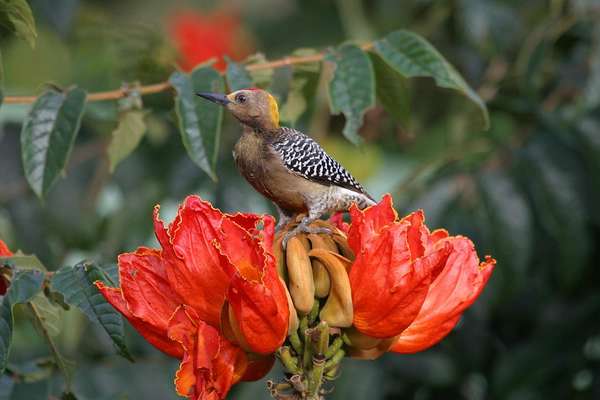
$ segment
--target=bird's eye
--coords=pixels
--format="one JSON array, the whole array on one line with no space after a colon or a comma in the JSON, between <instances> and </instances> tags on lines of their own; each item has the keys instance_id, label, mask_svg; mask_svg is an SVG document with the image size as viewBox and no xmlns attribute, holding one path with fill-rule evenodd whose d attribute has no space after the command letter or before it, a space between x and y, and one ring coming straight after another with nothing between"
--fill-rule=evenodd
<instances>
[{"instance_id":1,"label":"bird's eye","mask_svg":"<svg viewBox=\"0 0 600 400\"><path fill-rule=\"evenodd\" d=\"M238 94L236 97L236 102L242 104L246 102L247 98L244 94Z\"/></svg>"}]
</instances>

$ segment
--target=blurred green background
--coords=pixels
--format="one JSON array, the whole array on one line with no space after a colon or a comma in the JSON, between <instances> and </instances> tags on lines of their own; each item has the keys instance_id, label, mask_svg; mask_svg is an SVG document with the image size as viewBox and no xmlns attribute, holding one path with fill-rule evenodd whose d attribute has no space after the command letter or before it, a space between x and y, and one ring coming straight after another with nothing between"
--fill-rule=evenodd
<instances>
[{"instance_id":1,"label":"blurred green background","mask_svg":"<svg viewBox=\"0 0 600 400\"><path fill-rule=\"evenodd\" d=\"M428 79L407 80L404 92L409 105L398 120L378 106L367 113L361 133L367 143L357 148L342 137L343 117L330 116L323 81L300 128L317 139L377 197L389 191L402 214L423 207L429 225L472 237L481 255L492 254L499 263L482 296L445 340L430 350L414 355L388 354L374 362L346 361L331 399L516 399L600 399L600 113L600 1L594 0L450 0L245 0L219 1L99 0L31 0L39 36L35 49L4 31L1 42L5 95L39 94L47 81L62 85L76 84L91 91L110 90L134 79L148 84L163 81L183 60L171 27L177 16L201 14L206 22L219 13L230 15L234 32L222 32L223 24L208 27L229 38L240 57L260 50L271 60L303 47L323 49L349 39L366 41L400 28L416 31L432 42L488 104L492 129L482 132L476 122L477 110L461 96L438 88ZM29 106L3 105L0 109L0 235L12 249L36 254L51 270L88 258L105 263L142 244L154 245L151 216L153 204L160 203L162 216L169 221L186 194L197 193L227 211L273 212L272 207L241 179L232 163L231 150L241 131L237 123L226 116L215 184L189 160L179 138L170 94L144 96L144 107L152 112L147 119L147 132L139 147L110 175L105 150L116 123L116 102L89 103L67 171L42 204L29 189L22 172L19 138L20 126ZM75 364L75 393L82 399L175 399L172 381L177 363L150 347L128 326L127 339L136 360L133 364L116 356L108 338L75 310L65 312L59 346ZM0 399L51 399L60 394L62 379L43 362L50 352L27 319L18 313L10 367L22 375L14 386L0 382ZM269 398L262 382L235 386L230 399ZM276 70L274 87L289 78L289 69Z\"/></svg>"}]
</instances>

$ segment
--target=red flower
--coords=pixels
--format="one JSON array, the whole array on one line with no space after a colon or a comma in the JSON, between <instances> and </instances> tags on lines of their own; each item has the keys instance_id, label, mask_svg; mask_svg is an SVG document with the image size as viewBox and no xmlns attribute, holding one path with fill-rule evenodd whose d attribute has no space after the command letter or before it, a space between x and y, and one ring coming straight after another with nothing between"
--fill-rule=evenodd
<instances>
[{"instance_id":1,"label":"red flower","mask_svg":"<svg viewBox=\"0 0 600 400\"><path fill-rule=\"evenodd\" d=\"M13 255L13 254L9 249L5 243L0 239L0 256L4 256L9 257Z\"/></svg>"},{"instance_id":2,"label":"red flower","mask_svg":"<svg viewBox=\"0 0 600 400\"><path fill-rule=\"evenodd\" d=\"M250 214L226 215L195 195L185 200L172 224L167 229L159 219L157 205L154 215L155 232L162 249L139 248L135 253L126 253L119 256L120 288L108 288L100 282L96 283L101 292L110 303L129 320L142 336L161 351L182 360L175 380L177 393L195 399L223 399L232 385L241 380L257 380L270 370L273 362L272 354L283 342L287 334L289 314L286 290L279 279L271 252L274 224L273 217Z\"/></svg>"},{"instance_id":3,"label":"red flower","mask_svg":"<svg viewBox=\"0 0 600 400\"><path fill-rule=\"evenodd\" d=\"M248 55L247 42L241 28L241 22L237 14L229 10L218 10L205 15L192 10L179 11L169 19L169 30L170 36L180 55L180 63L183 70L190 71L197 65L212 58L217 58L215 68L221 71L225 70L226 64L222 56L227 55L238 60Z\"/></svg>"},{"instance_id":4,"label":"red flower","mask_svg":"<svg viewBox=\"0 0 600 400\"><path fill-rule=\"evenodd\" d=\"M0 273L0 295L5 295L9 285L9 284L6 278L3 273ZM0 239L0 257L9 257L13 255L13 254L9 249L5 243Z\"/></svg>"},{"instance_id":5,"label":"red flower","mask_svg":"<svg viewBox=\"0 0 600 400\"><path fill-rule=\"evenodd\" d=\"M481 264L471 241L463 236L450 237L444 229L431 232L424 224L424 215L421 210L399 220L392 206L391 196L386 195L380 203L362 211L353 205L350 210L352 221L348 233L348 243L357 256L349 274L354 311L354 325L359 332L375 338L394 338L391 351L407 353L421 351L437 343L453 329L462 314L474 301L482 291L494 268L495 260L489 257Z\"/></svg>"}]
</instances>

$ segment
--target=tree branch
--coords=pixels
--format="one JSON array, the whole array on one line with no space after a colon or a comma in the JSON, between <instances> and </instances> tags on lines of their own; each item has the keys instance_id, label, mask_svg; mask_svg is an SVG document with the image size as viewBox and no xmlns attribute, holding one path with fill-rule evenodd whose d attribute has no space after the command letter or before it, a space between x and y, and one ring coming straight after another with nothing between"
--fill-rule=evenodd
<instances>
[{"instance_id":1,"label":"tree branch","mask_svg":"<svg viewBox=\"0 0 600 400\"><path fill-rule=\"evenodd\" d=\"M249 71L253 71L265 69L274 69L297 64L301 64L322 61L327 53L325 51L317 54L304 56L289 56L269 62L253 64L245 67ZM88 94L87 99L88 102L116 100L127 96L130 91L126 88L121 88L109 91L97 92ZM170 90L172 87L168 81L159 83L146 85L137 88L141 96L160 93ZM37 98L37 96L6 96L3 100L3 104L32 104ZM373 43L368 43L361 46L362 49L366 51L373 47Z\"/></svg>"}]
</instances>

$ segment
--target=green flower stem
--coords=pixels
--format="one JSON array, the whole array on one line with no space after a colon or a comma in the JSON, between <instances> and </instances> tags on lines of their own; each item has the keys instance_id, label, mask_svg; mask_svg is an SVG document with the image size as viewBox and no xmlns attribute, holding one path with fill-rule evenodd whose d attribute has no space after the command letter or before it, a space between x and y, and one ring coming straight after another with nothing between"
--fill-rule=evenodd
<instances>
[{"instance_id":1,"label":"green flower stem","mask_svg":"<svg viewBox=\"0 0 600 400\"><path fill-rule=\"evenodd\" d=\"M289 341L296 354L302 354L303 348L303 344L297 331L294 331L289 337Z\"/></svg>"},{"instance_id":2,"label":"green flower stem","mask_svg":"<svg viewBox=\"0 0 600 400\"><path fill-rule=\"evenodd\" d=\"M316 355L323 356L327 352L329 343L329 324L325 321L321 321L314 331L314 334L316 337L314 341L315 343L315 351Z\"/></svg>"},{"instance_id":3,"label":"green flower stem","mask_svg":"<svg viewBox=\"0 0 600 400\"><path fill-rule=\"evenodd\" d=\"M313 306L309 314L308 315L308 323L309 325L313 324L316 320L319 314L319 310L320 304L318 300L316 298L313 305Z\"/></svg>"},{"instance_id":4,"label":"green flower stem","mask_svg":"<svg viewBox=\"0 0 600 400\"><path fill-rule=\"evenodd\" d=\"M278 354L281 361L285 369L289 372L293 374L301 374L302 372L301 368L299 367L297 359L291 354L291 349L287 346L282 346L279 350Z\"/></svg>"},{"instance_id":5,"label":"green flower stem","mask_svg":"<svg viewBox=\"0 0 600 400\"><path fill-rule=\"evenodd\" d=\"M309 386L308 390L309 398L312 396L318 396L321 386L323 378L323 374L325 369L325 359L323 355L320 355L313 357L313 361L312 370L309 376Z\"/></svg>"},{"instance_id":6,"label":"green flower stem","mask_svg":"<svg viewBox=\"0 0 600 400\"><path fill-rule=\"evenodd\" d=\"M334 367L337 367L344 357L345 356L345 352L343 349L339 349L325 364L325 370L328 371Z\"/></svg>"},{"instance_id":7,"label":"green flower stem","mask_svg":"<svg viewBox=\"0 0 600 400\"><path fill-rule=\"evenodd\" d=\"M324 400L324 391L322 387L324 382L335 380L339 375L340 363L345 355L344 348L344 341L340 335L340 328L331 328L327 322L319 320L320 303L316 298L314 305L308 314L300 318L299 327L296 331L289 334L286 344L279 349L278 356L286 372L286 380L279 384L268 382L267 386L273 398L280 400L302 399L307 400Z\"/></svg>"},{"instance_id":8,"label":"green flower stem","mask_svg":"<svg viewBox=\"0 0 600 400\"><path fill-rule=\"evenodd\" d=\"M311 367L313 351L312 350L312 329L307 329L304 335L305 339L304 343L303 360L303 370L307 370Z\"/></svg>"},{"instance_id":9,"label":"green flower stem","mask_svg":"<svg viewBox=\"0 0 600 400\"><path fill-rule=\"evenodd\" d=\"M327 360L334 356L334 354L338 352L341 349L344 344L344 342L342 338L338 336L334 339L332 343L324 354Z\"/></svg>"}]
</instances>

